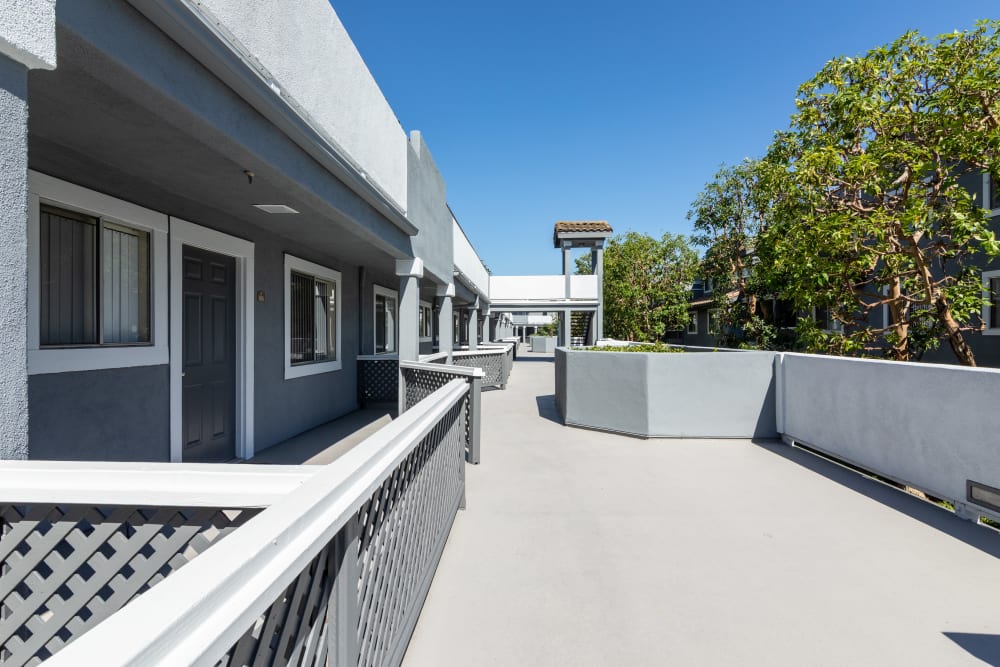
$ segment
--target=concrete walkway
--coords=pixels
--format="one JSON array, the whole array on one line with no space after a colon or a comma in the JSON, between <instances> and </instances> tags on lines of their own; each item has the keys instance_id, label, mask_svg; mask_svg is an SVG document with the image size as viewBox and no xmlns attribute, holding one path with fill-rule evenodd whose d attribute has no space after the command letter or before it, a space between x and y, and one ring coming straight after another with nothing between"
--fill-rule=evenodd
<instances>
[{"instance_id":1,"label":"concrete walkway","mask_svg":"<svg viewBox=\"0 0 1000 667\"><path fill-rule=\"evenodd\" d=\"M507 390L483 393L482 465L467 467L467 510L460 511L405 659L407 667L505 665L1000 665L1000 534L958 519L947 512L801 451L776 443L694 440L642 440L560 426L554 409L552 357L520 355Z\"/></svg>"},{"instance_id":2,"label":"concrete walkway","mask_svg":"<svg viewBox=\"0 0 1000 667\"><path fill-rule=\"evenodd\" d=\"M323 424L259 452L247 462L251 464L324 465L332 462L390 422L395 415L396 410L395 406L380 406L360 409L335 420Z\"/></svg>"}]
</instances>

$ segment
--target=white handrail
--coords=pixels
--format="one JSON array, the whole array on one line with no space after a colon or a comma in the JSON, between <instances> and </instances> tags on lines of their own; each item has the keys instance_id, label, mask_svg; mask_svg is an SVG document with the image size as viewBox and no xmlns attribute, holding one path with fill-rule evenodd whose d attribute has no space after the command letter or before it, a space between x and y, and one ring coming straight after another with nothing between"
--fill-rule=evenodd
<instances>
[{"instance_id":1,"label":"white handrail","mask_svg":"<svg viewBox=\"0 0 1000 667\"><path fill-rule=\"evenodd\" d=\"M469 377L484 377L484 371L477 367L446 365L434 363L418 362L401 362L399 367L404 368L437 372L445 372L453 375Z\"/></svg>"},{"instance_id":2,"label":"white handrail","mask_svg":"<svg viewBox=\"0 0 1000 667\"><path fill-rule=\"evenodd\" d=\"M0 465L0 504L30 504L39 503L107 505L238 508L265 507L296 489L321 469L317 466L218 464L136 463L54 461L2 461Z\"/></svg>"},{"instance_id":3,"label":"white handrail","mask_svg":"<svg viewBox=\"0 0 1000 667\"><path fill-rule=\"evenodd\" d=\"M448 411L466 395L469 383L456 378L303 483L302 487L278 501L166 579L50 658L46 664L55 667L98 664L108 667L214 665L347 523L374 491Z\"/></svg>"}]
</instances>

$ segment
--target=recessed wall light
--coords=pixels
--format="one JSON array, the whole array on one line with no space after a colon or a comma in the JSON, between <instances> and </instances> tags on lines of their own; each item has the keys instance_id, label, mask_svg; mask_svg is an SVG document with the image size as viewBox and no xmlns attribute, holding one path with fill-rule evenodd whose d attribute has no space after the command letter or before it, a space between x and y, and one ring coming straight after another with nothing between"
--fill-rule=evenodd
<instances>
[{"instance_id":1,"label":"recessed wall light","mask_svg":"<svg viewBox=\"0 0 1000 667\"><path fill-rule=\"evenodd\" d=\"M280 204L258 204L253 206L269 214L298 214L298 211L286 205Z\"/></svg>"}]
</instances>

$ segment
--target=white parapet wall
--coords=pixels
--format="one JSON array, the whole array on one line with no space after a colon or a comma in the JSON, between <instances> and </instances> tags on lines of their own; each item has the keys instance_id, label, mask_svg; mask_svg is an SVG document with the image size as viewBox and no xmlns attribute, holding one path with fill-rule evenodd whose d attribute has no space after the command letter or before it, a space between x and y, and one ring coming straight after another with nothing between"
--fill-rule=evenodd
<instances>
[{"instance_id":1,"label":"white parapet wall","mask_svg":"<svg viewBox=\"0 0 1000 667\"><path fill-rule=\"evenodd\" d=\"M465 282L469 283L469 287L481 296L492 298L490 290L491 284L489 272L458 222L453 217L453 253L455 269L460 272Z\"/></svg>"},{"instance_id":2,"label":"white parapet wall","mask_svg":"<svg viewBox=\"0 0 1000 667\"><path fill-rule=\"evenodd\" d=\"M788 353L781 355L776 365L778 394L777 409L778 430L789 440L803 444L927 493L966 504L968 480L996 488L1000 487L1000 420L996 403L1000 392L1000 370L940 365L843 358Z\"/></svg>"},{"instance_id":3,"label":"white parapet wall","mask_svg":"<svg viewBox=\"0 0 1000 667\"><path fill-rule=\"evenodd\" d=\"M364 172L366 176L403 209L407 210L407 136L347 32L327 0L254 0L200 0L198 6L218 21L274 79L282 95L295 101L324 132L341 146Z\"/></svg>"},{"instance_id":4,"label":"white parapet wall","mask_svg":"<svg viewBox=\"0 0 1000 667\"><path fill-rule=\"evenodd\" d=\"M491 276L490 281L491 300L498 302L512 302L521 303L533 301L554 301L566 299L566 279L564 275L534 275L530 276ZM592 275L573 275L570 281L571 288L570 298L574 300L596 301L598 297L598 286L597 277Z\"/></svg>"}]
</instances>

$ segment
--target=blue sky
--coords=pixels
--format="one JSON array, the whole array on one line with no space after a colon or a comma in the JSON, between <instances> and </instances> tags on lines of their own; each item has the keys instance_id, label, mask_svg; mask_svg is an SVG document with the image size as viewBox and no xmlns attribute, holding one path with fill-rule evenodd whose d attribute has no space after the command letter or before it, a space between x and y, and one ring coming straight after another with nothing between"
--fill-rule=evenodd
<instances>
[{"instance_id":1,"label":"blue sky","mask_svg":"<svg viewBox=\"0 0 1000 667\"><path fill-rule=\"evenodd\" d=\"M814 75L831 56L860 54L914 28L929 36L972 27L975 19L998 17L1000 9L995 0L927 1L849 0L836 3L790 2L620 2L513 0L501 3L442 0L333 0L333 5L406 130L421 130L446 180L450 205L488 267L497 275L559 273L561 259L551 244L552 224L558 220L606 219L618 231L689 233L688 206L719 166L763 153L776 129L787 127L797 86Z\"/></svg>"}]
</instances>

